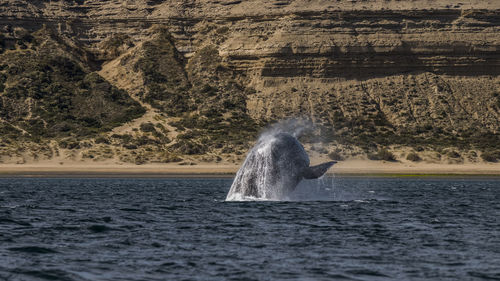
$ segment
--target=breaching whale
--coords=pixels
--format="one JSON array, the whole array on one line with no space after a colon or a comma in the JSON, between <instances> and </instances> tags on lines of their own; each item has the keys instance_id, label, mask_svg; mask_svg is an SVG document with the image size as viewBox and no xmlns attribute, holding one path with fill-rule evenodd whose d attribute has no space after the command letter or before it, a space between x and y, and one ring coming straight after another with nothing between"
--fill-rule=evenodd
<instances>
[{"instance_id":1,"label":"breaching whale","mask_svg":"<svg viewBox=\"0 0 500 281\"><path fill-rule=\"evenodd\" d=\"M260 137L256 144L249 152L243 164L238 171L225 201L236 201L250 198L261 199L278 200L284 198L293 191L302 179L314 179L323 175L336 161L327 162L316 166L310 166L310 161L308 156L303 147L295 137L287 133L280 132L272 134L268 134Z\"/></svg>"}]
</instances>

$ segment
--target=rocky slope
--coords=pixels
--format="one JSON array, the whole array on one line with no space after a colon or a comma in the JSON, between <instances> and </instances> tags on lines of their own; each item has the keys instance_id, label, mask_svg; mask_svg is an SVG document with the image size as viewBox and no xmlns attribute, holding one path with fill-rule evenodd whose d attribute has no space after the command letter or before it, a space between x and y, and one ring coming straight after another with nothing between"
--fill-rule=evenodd
<instances>
[{"instance_id":1,"label":"rocky slope","mask_svg":"<svg viewBox=\"0 0 500 281\"><path fill-rule=\"evenodd\" d=\"M363 157L382 148L411 147L426 160L434 161L442 156L447 161L480 161L481 151L487 160L499 159L500 139L500 2L496 1L316 1L295 0L205 1L33 1L7 0L0 4L0 50L5 61L16 59L51 66L52 62L43 62L44 51L29 40L63 42L50 45L53 54L76 65L81 74L65 74L63 86L75 103L82 102L81 113L104 108L77 98L81 90L84 86L89 76L114 85L97 88L126 95L136 101L110 102L110 112L124 112L119 106L146 108L147 114L126 126L121 124L142 114L140 110L130 108L126 116L108 119L100 117L98 126L79 117L66 122L68 135L53 132L65 117L58 112L45 119L31 113L32 95L40 95L40 84L47 83L53 86L55 80L32 79L26 67L16 73L2 69L0 113L5 124L6 135L30 135L34 130L51 132L39 136L55 149L67 149L65 143L86 143L66 153L77 159L84 157L95 159L117 158L121 161L135 162L193 160L218 161L225 159L240 160L260 129L267 124L287 118L311 119L315 125L308 140L314 149L317 141L322 141L320 152L329 152L332 158ZM30 158L30 138L26 138L21 150L7 144L3 146L4 162L12 154L22 158ZM12 97L13 88L18 90L16 102L10 105L4 101ZM51 98L43 95L40 100L50 104ZM37 120L44 120L43 126L36 125ZM73 90L67 83L78 85Z\"/></svg>"}]
</instances>

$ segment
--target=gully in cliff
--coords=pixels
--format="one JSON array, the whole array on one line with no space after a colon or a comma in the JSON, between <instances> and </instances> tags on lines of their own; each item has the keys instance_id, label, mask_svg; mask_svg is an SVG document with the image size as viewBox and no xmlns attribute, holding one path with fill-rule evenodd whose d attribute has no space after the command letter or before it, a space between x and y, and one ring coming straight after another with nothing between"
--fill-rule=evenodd
<instances>
[{"instance_id":1,"label":"gully in cliff","mask_svg":"<svg viewBox=\"0 0 500 281\"><path fill-rule=\"evenodd\" d=\"M250 200L255 199L279 200L285 198L289 194L294 191L299 182L303 179L314 179L323 175L336 161L327 162L316 166L309 166L310 162L309 158L303 147L297 139L289 133L277 132L276 133L266 134L260 137L257 143L249 153L245 161L238 172L227 196L226 201Z\"/></svg>"}]
</instances>

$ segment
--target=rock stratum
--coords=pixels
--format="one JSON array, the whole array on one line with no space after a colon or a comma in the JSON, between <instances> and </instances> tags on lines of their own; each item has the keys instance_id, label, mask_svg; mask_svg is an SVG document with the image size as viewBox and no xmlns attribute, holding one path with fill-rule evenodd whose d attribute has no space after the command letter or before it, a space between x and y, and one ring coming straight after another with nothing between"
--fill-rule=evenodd
<instances>
[{"instance_id":1,"label":"rock stratum","mask_svg":"<svg viewBox=\"0 0 500 281\"><path fill-rule=\"evenodd\" d=\"M396 1L392 0L334 1L276 0L222 1L99 1L95 0L37 1L6 0L0 4L0 121L2 161L23 163L35 159L83 160L144 163L180 161L183 165L201 161L240 161L262 127L280 120L297 117L314 122L305 145L336 160L360 157L379 159L407 158L411 160L459 162L496 161L500 156L500 1ZM395 151L403 147L412 152L392 156L385 148Z\"/></svg>"}]
</instances>

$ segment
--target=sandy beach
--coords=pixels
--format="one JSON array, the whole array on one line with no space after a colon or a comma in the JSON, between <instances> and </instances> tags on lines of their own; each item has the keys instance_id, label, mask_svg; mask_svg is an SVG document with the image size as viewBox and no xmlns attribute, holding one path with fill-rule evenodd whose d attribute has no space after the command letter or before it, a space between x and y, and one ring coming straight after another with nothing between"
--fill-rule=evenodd
<instances>
[{"instance_id":1,"label":"sandy beach","mask_svg":"<svg viewBox=\"0 0 500 281\"><path fill-rule=\"evenodd\" d=\"M118 177L233 177L241 165L225 163L221 164L211 163L199 163L192 165L180 165L176 163L162 164L147 164L143 165L108 163L78 162L61 163L51 162L36 162L24 164L0 164L0 177ZM445 175L456 176L500 176L500 163L449 164L394 162L362 160L348 160L339 162L329 170L328 175L347 176L361 176L365 175L394 176L412 175L431 176Z\"/></svg>"}]
</instances>

